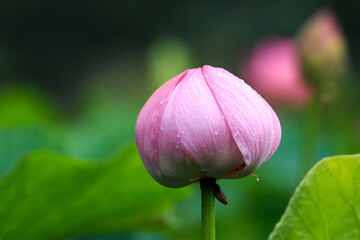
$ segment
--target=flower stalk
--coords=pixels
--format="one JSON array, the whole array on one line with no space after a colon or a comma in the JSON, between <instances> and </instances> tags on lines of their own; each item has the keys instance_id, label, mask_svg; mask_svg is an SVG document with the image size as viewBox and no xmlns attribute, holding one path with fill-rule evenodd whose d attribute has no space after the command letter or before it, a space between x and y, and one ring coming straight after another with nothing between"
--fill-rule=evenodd
<instances>
[{"instance_id":1,"label":"flower stalk","mask_svg":"<svg viewBox=\"0 0 360 240\"><path fill-rule=\"evenodd\" d=\"M202 205L202 222L203 240L215 240L215 197L216 179L214 178L208 178L206 179L201 179L200 182L201 194L202 202L201 207Z\"/></svg>"}]
</instances>

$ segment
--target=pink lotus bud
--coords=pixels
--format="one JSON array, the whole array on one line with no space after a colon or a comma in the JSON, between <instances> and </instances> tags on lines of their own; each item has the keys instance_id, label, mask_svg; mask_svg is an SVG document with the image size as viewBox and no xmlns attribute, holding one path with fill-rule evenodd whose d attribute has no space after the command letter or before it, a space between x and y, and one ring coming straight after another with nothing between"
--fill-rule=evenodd
<instances>
[{"instance_id":1,"label":"pink lotus bud","mask_svg":"<svg viewBox=\"0 0 360 240\"><path fill-rule=\"evenodd\" d=\"M137 119L135 130L135 136L139 152L145 166L152 177L161 184L168 187L182 187L192 183L194 179L206 177L217 178L239 178L244 177L252 173L274 153L280 143L281 131L279 121L275 113L265 100L240 79L223 69L209 66L187 70L162 85L146 102Z\"/></svg>"},{"instance_id":2,"label":"pink lotus bud","mask_svg":"<svg viewBox=\"0 0 360 240\"><path fill-rule=\"evenodd\" d=\"M252 53L250 58L242 71L245 77L249 80L249 84L263 96L267 100L274 104L278 105L303 106L311 99L311 89L303 78L301 70L301 60L297 51L295 42L289 38L282 37L264 41L257 46Z\"/></svg>"},{"instance_id":3,"label":"pink lotus bud","mask_svg":"<svg viewBox=\"0 0 360 240\"><path fill-rule=\"evenodd\" d=\"M346 55L346 44L340 27L334 14L330 10L324 9L316 13L302 28L298 36L298 42L300 50L306 64L313 68L319 68L320 71L328 71L341 70L344 66Z\"/></svg>"}]
</instances>

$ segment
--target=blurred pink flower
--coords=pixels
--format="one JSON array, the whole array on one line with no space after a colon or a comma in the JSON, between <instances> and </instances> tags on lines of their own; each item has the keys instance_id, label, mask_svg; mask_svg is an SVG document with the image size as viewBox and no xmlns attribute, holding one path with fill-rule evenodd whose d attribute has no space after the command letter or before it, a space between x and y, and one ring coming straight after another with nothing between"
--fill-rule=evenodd
<instances>
[{"instance_id":1,"label":"blurred pink flower","mask_svg":"<svg viewBox=\"0 0 360 240\"><path fill-rule=\"evenodd\" d=\"M248 61L240 69L248 83L256 90L267 100L276 105L287 106L292 106L299 107L304 105L311 99L311 89L304 79L302 73L301 64L301 60L298 54L295 42L291 38L279 37L261 42L253 51Z\"/></svg>"},{"instance_id":2,"label":"blurred pink flower","mask_svg":"<svg viewBox=\"0 0 360 240\"><path fill-rule=\"evenodd\" d=\"M152 177L161 184L168 187L182 187L192 183L192 179L205 177L220 178L239 178L247 176L253 172L273 154L279 145L281 134L280 124L278 118L272 109L262 97L240 79L223 69L209 66L187 70L162 85L146 102L137 119L135 130L135 136L139 152L145 166Z\"/></svg>"},{"instance_id":3,"label":"blurred pink flower","mask_svg":"<svg viewBox=\"0 0 360 240\"><path fill-rule=\"evenodd\" d=\"M316 13L313 17L308 20L299 33L297 39L301 54L306 62L306 64L311 64L316 66L314 67L320 67L320 71L336 70L332 68L342 68L346 57L346 44L341 29L333 12L327 9L323 9Z\"/></svg>"}]
</instances>

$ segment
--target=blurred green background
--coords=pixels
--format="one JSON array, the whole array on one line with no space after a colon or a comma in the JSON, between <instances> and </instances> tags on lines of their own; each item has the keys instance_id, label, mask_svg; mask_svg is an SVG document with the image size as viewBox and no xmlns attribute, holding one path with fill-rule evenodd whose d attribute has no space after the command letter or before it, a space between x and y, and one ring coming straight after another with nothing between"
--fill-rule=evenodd
<instances>
[{"instance_id":1,"label":"blurred green background","mask_svg":"<svg viewBox=\"0 0 360 240\"><path fill-rule=\"evenodd\" d=\"M183 189L169 189L159 185L146 172L134 146L134 126L139 111L152 92L167 80L188 68L198 67L207 64L224 68L242 78L241 64L249 58L254 47L264 39L275 36L287 36L297 41L300 29L319 9L330 8L336 17L344 37L345 48L340 71L324 66L314 67L303 58L303 73L314 91L309 104L299 107L273 105L280 119L283 134L280 146L274 156L255 173L260 177L259 183L252 177L235 180L221 180L220 184L229 201L229 206L216 205L218 239L266 239L281 216L295 188L307 171L322 157L338 154L350 154L360 152L360 87L358 67L360 63L359 1L321 1L305 0L297 2L284 0L272 1L147 1L143 0L123 1L45 1L3 0L0 4L0 239L62 239L67 240L94 239L127 239L136 240L201 239L200 191L198 183Z\"/></svg>"}]
</instances>

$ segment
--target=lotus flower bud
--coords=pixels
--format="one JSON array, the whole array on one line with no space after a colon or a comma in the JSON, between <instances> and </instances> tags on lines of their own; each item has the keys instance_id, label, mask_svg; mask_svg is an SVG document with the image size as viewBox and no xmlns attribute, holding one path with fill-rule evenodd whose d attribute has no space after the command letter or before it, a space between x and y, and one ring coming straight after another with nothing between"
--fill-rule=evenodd
<instances>
[{"instance_id":1,"label":"lotus flower bud","mask_svg":"<svg viewBox=\"0 0 360 240\"><path fill-rule=\"evenodd\" d=\"M143 107L137 119L135 130L135 137L140 155L147 170L154 179L161 184L168 187L182 187L192 183L194 179L209 177L218 179L227 178L239 178L244 177L252 173L274 153L280 142L281 131L278 118L267 102L242 80L223 69L204 65L202 68L190 69L173 78L160 87L148 100Z\"/></svg>"},{"instance_id":2,"label":"lotus flower bud","mask_svg":"<svg viewBox=\"0 0 360 240\"><path fill-rule=\"evenodd\" d=\"M311 68L310 71L342 71L345 63L346 55L346 44L340 27L334 14L330 10L324 9L316 13L302 28L297 38L300 50L306 64L306 66Z\"/></svg>"},{"instance_id":3,"label":"lotus flower bud","mask_svg":"<svg viewBox=\"0 0 360 240\"><path fill-rule=\"evenodd\" d=\"M248 61L241 70L245 78L249 80L249 84L267 100L273 104L283 106L285 105L299 107L303 106L311 99L311 89L303 78L301 66L301 60L297 50L295 42L291 38L281 37L280 37L269 40L265 40L255 47Z\"/></svg>"}]
</instances>

